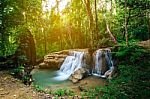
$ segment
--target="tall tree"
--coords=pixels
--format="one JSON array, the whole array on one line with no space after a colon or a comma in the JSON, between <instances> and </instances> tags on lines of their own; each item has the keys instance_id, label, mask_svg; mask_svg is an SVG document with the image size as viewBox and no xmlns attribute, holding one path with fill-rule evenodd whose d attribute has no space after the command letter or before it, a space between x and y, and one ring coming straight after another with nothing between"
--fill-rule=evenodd
<instances>
[{"instance_id":1,"label":"tall tree","mask_svg":"<svg viewBox=\"0 0 150 99\"><path fill-rule=\"evenodd\" d=\"M98 42L98 31L99 33L98 26L98 22L97 9L97 0L95 0L94 5L95 3L95 28L96 32L95 30L96 34L96 39Z\"/></svg>"},{"instance_id":2,"label":"tall tree","mask_svg":"<svg viewBox=\"0 0 150 99\"><path fill-rule=\"evenodd\" d=\"M90 3L90 0L83 0L83 2L86 8L87 13L89 20L90 33L91 35L90 36L91 40L89 41L91 41L90 45L93 50L94 46L94 24L92 11Z\"/></svg>"},{"instance_id":3,"label":"tall tree","mask_svg":"<svg viewBox=\"0 0 150 99\"><path fill-rule=\"evenodd\" d=\"M0 39L1 43L0 41L1 45L0 43L1 46L0 46L2 53L2 55L5 55L5 44L4 46L5 42L5 38L4 34L5 36L4 31L4 4L5 2L4 1L0 1L0 7L1 5L0 12L1 16L0 17L0 22L1 20L0 27L0 31L1 41Z\"/></svg>"},{"instance_id":4,"label":"tall tree","mask_svg":"<svg viewBox=\"0 0 150 99\"><path fill-rule=\"evenodd\" d=\"M128 36L127 23L127 14L126 16L127 12L127 0L125 0L125 23L124 21L125 30L126 42L127 47L128 45Z\"/></svg>"}]
</instances>

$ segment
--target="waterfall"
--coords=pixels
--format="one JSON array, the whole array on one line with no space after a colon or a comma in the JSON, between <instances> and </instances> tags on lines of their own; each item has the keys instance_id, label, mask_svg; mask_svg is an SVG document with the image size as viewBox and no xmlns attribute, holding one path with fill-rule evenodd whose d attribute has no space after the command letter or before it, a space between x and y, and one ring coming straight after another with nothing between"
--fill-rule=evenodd
<instances>
[{"instance_id":1,"label":"waterfall","mask_svg":"<svg viewBox=\"0 0 150 99\"><path fill-rule=\"evenodd\" d=\"M69 78L75 71L85 66L86 66L85 57L84 59L85 52L74 51L70 51L69 54L70 55L66 57L62 65L61 66L59 71L57 71L57 75L53 79L61 81L61 80L65 80ZM105 78L110 75L111 75L113 70L114 70L113 62L112 61L111 50L107 48L105 49L100 49L96 51L93 57L94 61L94 66L92 70L92 75L95 75L100 77Z\"/></svg>"},{"instance_id":2,"label":"waterfall","mask_svg":"<svg viewBox=\"0 0 150 99\"><path fill-rule=\"evenodd\" d=\"M66 57L66 58L61 66L59 71L57 71L57 76L53 78L56 80L64 80L68 79L71 75L72 74L77 70L81 68L85 65L85 63L83 59L84 55L84 52L70 51L69 56Z\"/></svg>"},{"instance_id":3,"label":"waterfall","mask_svg":"<svg viewBox=\"0 0 150 99\"><path fill-rule=\"evenodd\" d=\"M93 58L94 60L94 64L95 62L92 72L93 75L105 78L106 76L111 74L114 69L112 58L111 54L111 50L107 48L105 49L101 49L97 50Z\"/></svg>"}]
</instances>

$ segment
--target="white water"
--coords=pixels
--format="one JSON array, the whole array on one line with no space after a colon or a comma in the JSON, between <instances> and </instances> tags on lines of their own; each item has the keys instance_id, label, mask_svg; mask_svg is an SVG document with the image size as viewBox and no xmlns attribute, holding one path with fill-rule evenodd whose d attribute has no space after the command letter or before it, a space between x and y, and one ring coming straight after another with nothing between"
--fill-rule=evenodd
<instances>
[{"instance_id":1,"label":"white water","mask_svg":"<svg viewBox=\"0 0 150 99\"><path fill-rule=\"evenodd\" d=\"M68 79L71 75L72 74L77 70L80 68L82 68L84 65L85 64L83 60L84 52L71 51L69 57L68 55L61 66L59 71L57 71L57 76L53 78L53 79L61 81L64 80Z\"/></svg>"},{"instance_id":2,"label":"white water","mask_svg":"<svg viewBox=\"0 0 150 99\"><path fill-rule=\"evenodd\" d=\"M107 48L103 50L101 49L100 49L96 51L96 55L93 57L95 62L95 65L92 71L92 73L93 75L105 78L107 74L108 75L111 74L114 69L113 63L111 55L111 50ZM103 63L102 58L102 54L104 53L106 61L107 64L106 64L109 68L104 74L103 76L101 72L102 70L101 71L102 65L102 61Z\"/></svg>"}]
</instances>

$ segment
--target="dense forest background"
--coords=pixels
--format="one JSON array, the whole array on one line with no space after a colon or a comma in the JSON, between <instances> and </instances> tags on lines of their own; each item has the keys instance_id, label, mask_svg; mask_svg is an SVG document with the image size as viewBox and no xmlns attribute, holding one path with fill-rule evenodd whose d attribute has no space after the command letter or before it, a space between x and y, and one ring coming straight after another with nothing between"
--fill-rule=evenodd
<instances>
[{"instance_id":1,"label":"dense forest background","mask_svg":"<svg viewBox=\"0 0 150 99\"><path fill-rule=\"evenodd\" d=\"M0 2L1 6L0 23L1 27L0 42L0 56L7 56L13 54L18 48L21 41L22 36L24 40L33 36L36 48L37 57L41 57L50 52L66 49L75 48L84 48L91 47L96 49L97 48L111 46L117 43L135 41L145 40L149 38L150 28L149 7L150 5L148 0L105 0L56 0L48 2L48 0L4 0ZM27 42L26 43L22 43L23 47L30 40L23 42Z\"/></svg>"}]
</instances>

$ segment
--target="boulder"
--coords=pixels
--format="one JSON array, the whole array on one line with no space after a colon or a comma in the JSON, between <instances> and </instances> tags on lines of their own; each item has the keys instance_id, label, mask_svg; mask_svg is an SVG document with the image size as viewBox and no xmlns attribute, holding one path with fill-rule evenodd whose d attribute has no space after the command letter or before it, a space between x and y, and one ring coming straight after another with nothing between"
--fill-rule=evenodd
<instances>
[{"instance_id":1,"label":"boulder","mask_svg":"<svg viewBox=\"0 0 150 99\"><path fill-rule=\"evenodd\" d=\"M44 63L40 63L39 66L39 68L47 68L48 66L48 64L47 64L43 62Z\"/></svg>"},{"instance_id":2,"label":"boulder","mask_svg":"<svg viewBox=\"0 0 150 99\"><path fill-rule=\"evenodd\" d=\"M81 68L77 70L69 77L69 81L70 80L74 83L76 83L88 75L88 69L84 68Z\"/></svg>"}]
</instances>

